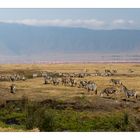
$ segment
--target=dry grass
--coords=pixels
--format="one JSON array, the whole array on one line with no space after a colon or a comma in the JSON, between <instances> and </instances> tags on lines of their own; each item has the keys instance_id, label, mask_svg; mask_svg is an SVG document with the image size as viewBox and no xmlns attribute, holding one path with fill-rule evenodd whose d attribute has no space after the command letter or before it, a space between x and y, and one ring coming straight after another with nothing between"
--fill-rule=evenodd
<instances>
[{"instance_id":1,"label":"dry grass","mask_svg":"<svg viewBox=\"0 0 140 140\"><path fill-rule=\"evenodd\" d=\"M92 77L85 77L85 79L95 81L98 87L98 92L99 92L106 87L110 85L109 80L112 78L116 79L120 79L129 89L134 89L140 93L140 65L138 64L113 64L110 63L106 64L40 64L32 65L26 64L18 65L20 64L15 65L15 64L11 65L7 64L8 65L0 65L0 69L1 73L13 73L19 71L24 71L28 74L28 71L47 71L68 72L81 72L85 70L83 69L87 69L89 73L94 73L96 69L103 71L106 69L110 69L111 70L116 69L118 72L117 76L105 77L96 76ZM0 94L1 98L7 99L12 98L20 98L24 95L29 97L30 99L35 100L43 100L48 98L59 99L69 99L77 96L81 96L81 92L82 93L88 94L86 90L77 88L75 87L67 87L60 85L61 86L45 85L43 83L43 78L36 78L34 79L30 79L26 81L19 81L15 82L15 83L17 87L17 94L15 95L9 94L9 87L11 83L9 82L0 82L0 89L1 87ZM135 71L133 73L129 73L128 69L131 69Z\"/></svg>"},{"instance_id":2,"label":"dry grass","mask_svg":"<svg viewBox=\"0 0 140 140\"><path fill-rule=\"evenodd\" d=\"M91 112L92 115L88 115L90 116L94 115L97 113L103 113L105 108L106 109L113 112L118 110L118 111L122 110L122 112L124 108L121 108L121 104L118 104L121 102L116 102L111 98L102 98L93 94L93 95L90 94L84 89L79 88L75 87L68 87L61 85L57 86L51 85L47 85L43 84L44 82L43 78L36 78L32 79L28 79L25 81L17 81L15 82L16 86L17 89L16 94L11 94L9 88L11 84L11 82L0 82L0 103L2 103L6 101L6 100L17 99L21 99L26 96L30 99L28 100L38 101L42 101L48 99L57 100L65 102L69 102L83 100L81 99L85 98L88 104L89 101L93 108L91 108L92 111L96 109L97 109L97 111L93 113ZM62 72L82 72L86 69L89 71L87 72L94 73L96 69L102 72L106 69L114 70L114 69L118 71L118 73L114 76L107 77L95 76L89 76L84 78L84 79L89 80L94 80L97 85L98 89L98 93L105 88L109 86L110 86L109 80L112 78L116 79L120 79L123 83L125 85L130 89L134 89L138 92L139 98L139 99L136 104L132 105L135 106L136 110L132 109L135 114L139 113L140 107L140 64L113 64L109 63L107 64L38 64L34 65L28 64L10 64L0 65L0 74L5 74L23 72L25 73L37 71L41 71ZM0 128L0 131L24 131L11 128ZM119 101L123 98L120 93L118 100ZM131 69L135 72L131 73L127 70ZM30 131L39 131L35 129ZM135 100L133 98L129 100Z\"/></svg>"},{"instance_id":3,"label":"dry grass","mask_svg":"<svg viewBox=\"0 0 140 140\"><path fill-rule=\"evenodd\" d=\"M6 128L4 128L0 127L0 132L25 132L25 130L21 129L15 129L10 127ZM36 127L35 129L29 130L27 131L30 132L39 132L39 131Z\"/></svg>"}]
</instances>

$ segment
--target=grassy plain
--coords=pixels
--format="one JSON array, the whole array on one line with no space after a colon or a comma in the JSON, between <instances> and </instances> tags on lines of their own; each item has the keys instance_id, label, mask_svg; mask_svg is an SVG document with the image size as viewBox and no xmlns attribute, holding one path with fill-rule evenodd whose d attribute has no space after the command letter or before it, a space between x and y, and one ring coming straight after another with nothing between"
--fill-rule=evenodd
<instances>
[{"instance_id":1,"label":"grassy plain","mask_svg":"<svg viewBox=\"0 0 140 140\"><path fill-rule=\"evenodd\" d=\"M56 86L52 85L43 85L44 81L42 77L32 79L28 79L25 81L18 81L14 82L17 89L16 94L11 94L9 91L9 87L11 84L11 82L0 82L0 102L1 104L9 100L16 100L21 99L26 96L30 101L43 102L41 101L51 100L57 102L53 107L53 109L55 108L58 115L63 114L66 109L66 114L68 114L67 109L72 111L72 114L79 113L79 117L84 121L83 126L76 127L80 124L76 122L75 126L67 125L69 126L63 126L65 130L56 128L54 131L96 131L140 131L140 120L136 120L132 121L134 126L130 125L131 128L127 127L127 129L115 129L116 125L109 129L109 125L105 125L108 120L105 118L102 120L106 120L104 124L104 122L100 124L96 124L96 118L99 118L98 122L102 122L101 116L114 116L111 114L121 114L117 116L121 116L124 112L127 112L131 121L135 118L139 119L140 114L140 64L136 63L97 63L93 64L8 64L0 65L0 75L17 73L24 74L47 71L50 72L84 72L86 68L88 73L95 73L95 70L102 72L106 69L113 70L117 70L117 73L115 75L107 77L99 76L88 76L83 79L89 80L93 80L97 85L98 89L98 95L90 94L84 89L75 87L68 87L61 85ZM113 96L101 98L99 94L103 89L111 85L112 84L108 82L111 78L116 79L120 79L124 85L130 89L134 89L138 92L138 97L137 101L133 98L125 100L125 96L120 92L116 101ZM8 129L1 127L0 131L22 131L22 129L9 126ZM102 128L102 124L103 125L107 126L104 128ZM59 107L63 112L59 112ZM75 121L77 120L71 120L71 123ZM132 74L129 69L133 70ZM96 126L94 124L91 128L92 123L97 125ZM62 127L59 124L58 127ZM66 117L71 117L70 115ZM95 119L91 121L94 117ZM55 105L58 107L54 107Z\"/></svg>"}]
</instances>

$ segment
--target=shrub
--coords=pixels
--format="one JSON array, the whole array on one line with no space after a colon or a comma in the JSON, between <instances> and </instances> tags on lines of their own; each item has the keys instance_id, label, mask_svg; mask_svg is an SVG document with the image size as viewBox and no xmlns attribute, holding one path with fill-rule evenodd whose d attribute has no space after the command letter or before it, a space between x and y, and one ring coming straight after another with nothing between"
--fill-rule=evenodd
<instances>
[{"instance_id":1,"label":"shrub","mask_svg":"<svg viewBox=\"0 0 140 140\"><path fill-rule=\"evenodd\" d=\"M51 131L55 131L54 125L55 127L54 115L55 115L53 111L52 110L48 110L46 111L42 110L41 113L42 111L42 116L41 114L40 118L38 122L38 126L40 131L46 131L44 132L49 131L47 132Z\"/></svg>"},{"instance_id":2,"label":"shrub","mask_svg":"<svg viewBox=\"0 0 140 140\"><path fill-rule=\"evenodd\" d=\"M38 104L33 102L29 102L26 106L26 128L29 129L33 129L35 127L35 123L34 123L36 118L35 113L35 111L39 108Z\"/></svg>"}]
</instances>

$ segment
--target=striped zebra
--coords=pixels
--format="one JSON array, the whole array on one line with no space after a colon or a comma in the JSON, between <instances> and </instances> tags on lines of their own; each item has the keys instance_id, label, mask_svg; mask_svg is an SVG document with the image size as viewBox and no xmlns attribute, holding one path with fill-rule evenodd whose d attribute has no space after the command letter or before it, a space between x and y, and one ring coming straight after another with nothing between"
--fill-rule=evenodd
<instances>
[{"instance_id":1,"label":"striped zebra","mask_svg":"<svg viewBox=\"0 0 140 140\"><path fill-rule=\"evenodd\" d=\"M124 93L127 98L133 97L137 98L138 97L136 91L132 89L132 90L127 89L127 87L122 84L121 87L121 91Z\"/></svg>"},{"instance_id":2,"label":"striped zebra","mask_svg":"<svg viewBox=\"0 0 140 140\"><path fill-rule=\"evenodd\" d=\"M118 79L112 79L111 78L110 83L113 83L115 85L121 85L123 83Z\"/></svg>"},{"instance_id":3,"label":"striped zebra","mask_svg":"<svg viewBox=\"0 0 140 140\"><path fill-rule=\"evenodd\" d=\"M86 89L89 91L87 92L94 91L96 95L97 93L97 86L94 82L90 83L90 82L86 85Z\"/></svg>"},{"instance_id":4,"label":"striped zebra","mask_svg":"<svg viewBox=\"0 0 140 140\"><path fill-rule=\"evenodd\" d=\"M105 93L107 96L114 94L115 96L117 92L116 88L112 87L109 87L105 88L105 89L101 91L100 96L103 97Z\"/></svg>"}]
</instances>

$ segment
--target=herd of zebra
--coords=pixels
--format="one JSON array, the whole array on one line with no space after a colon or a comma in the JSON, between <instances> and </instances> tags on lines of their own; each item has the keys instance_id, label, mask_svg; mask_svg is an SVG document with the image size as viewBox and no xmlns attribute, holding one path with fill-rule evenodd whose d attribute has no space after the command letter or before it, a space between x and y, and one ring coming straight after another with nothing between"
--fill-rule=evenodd
<instances>
[{"instance_id":1,"label":"herd of zebra","mask_svg":"<svg viewBox=\"0 0 140 140\"><path fill-rule=\"evenodd\" d=\"M97 88L96 84L92 81L82 80L78 80L72 77L65 77L59 78L47 76L45 77L44 78L44 84L50 84L57 85L61 84L65 86L77 87L76 86L79 88L84 88L88 90L88 92L92 91L96 92L94 93L97 94Z\"/></svg>"},{"instance_id":2,"label":"herd of zebra","mask_svg":"<svg viewBox=\"0 0 140 140\"><path fill-rule=\"evenodd\" d=\"M90 80L91 81L85 80L78 80L74 78L70 77L65 77L59 78L47 76L45 76L44 79L44 84L50 84L57 85L61 84L67 86L82 88L87 89L88 92L92 92L93 91L97 96L97 86L95 82ZM106 94L108 96L113 94L117 96L118 93L120 92L124 93L127 98L132 97L133 97L137 98L138 96L136 91L135 90L131 90L129 89L124 85L123 85L121 81L117 79L112 79L111 78L110 83L112 83L112 86L106 88L101 91L99 95L102 97ZM119 87L119 91L118 89Z\"/></svg>"},{"instance_id":3,"label":"herd of zebra","mask_svg":"<svg viewBox=\"0 0 140 140\"><path fill-rule=\"evenodd\" d=\"M55 86L60 85L60 84L66 86L81 88L85 89L89 92L87 93L92 93L94 92L97 96L97 94L101 96L102 97L105 95L110 96L108 95L113 95L117 96L119 92L120 93L124 93L124 94L127 98L132 97L138 98L137 91L128 89L120 80L116 79L111 79L110 82L112 83L111 86L108 87L104 89L99 93L98 93L97 89L98 89L97 85L94 81L90 80L85 80L84 77L89 76L111 76L118 72L115 70L111 71L109 70L105 70L104 74L100 75L98 70L95 74L94 72L94 75L91 74L86 72L80 73L74 73L50 72L43 72L39 74L37 73L32 73L32 78L41 77L45 78L44 79L44 85L51 84ZM15 92L16 94L16 86L14 83L14 81L23 80L21 81L26 81L28 78L24 75L16 74L12 74L14 75L4 75L0 76L0 81L12 81L12 83L10 86L10 92L14 94Z\"/></svg>"},{"instance_id":4,"label":"herd of zebra","mask_svg":"<svg viewBox=\"0 0 140 140\"><path fill-rule=\"evenodd\" d=\"M26 80L25 76L22 74L23 75L17 74L10 74L8 75L0 75L0 81L13 81L11 82L16 81L22 80L25 81Z\"/></svg>"}]
</instances>

